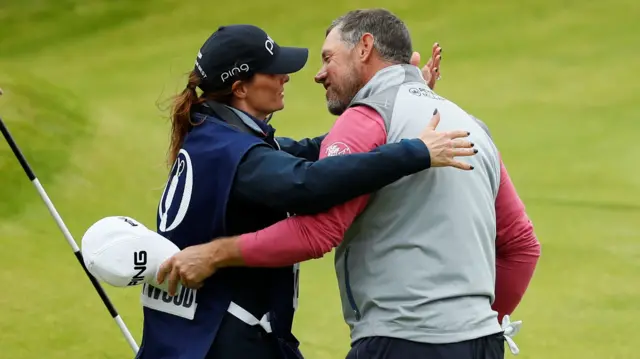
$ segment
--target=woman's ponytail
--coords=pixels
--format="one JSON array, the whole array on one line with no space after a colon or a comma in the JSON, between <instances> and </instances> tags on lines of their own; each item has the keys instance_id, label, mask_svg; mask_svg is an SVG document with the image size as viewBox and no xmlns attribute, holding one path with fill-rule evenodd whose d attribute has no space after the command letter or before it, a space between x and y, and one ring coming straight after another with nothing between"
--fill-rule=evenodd
<instances>
[{"instance_id":1,"label":"woman's ponytail","mask_svg":"<svg viewBox=\"0 0 640 359\"><path fill-rule=\"evenodd\" d=\"M197 93L197 88L200 84L200 78L196 72L191 72L188 81L187 85L181 93L174 97L171 109L171 121L172 125L169 151L168 156L168 164L170 168L173 165L182 146L185 138L191 127L198 124L191 122L191 111L194 105L202 104L208 100L215 101L227 105L231 105L233 94L231 87L211 92L205 92L199 97Z\"/></svg>"},{"instance_id":2,"label":"woman's ponytail","mask_svg":"<svg viewBox=\"0 0 640 359\"><path fill-rule=\"evenodd\" d=\"M168 165L172 166L179 152L185 137L193 124L191 120L191 107L204 101L198 97L196 89L200 82L200 78L193 72L189 75L189 79L186 88L174 98L171 110L171 121L172 125L169 151L168 158Z\"/></svg>"}]
</instances>

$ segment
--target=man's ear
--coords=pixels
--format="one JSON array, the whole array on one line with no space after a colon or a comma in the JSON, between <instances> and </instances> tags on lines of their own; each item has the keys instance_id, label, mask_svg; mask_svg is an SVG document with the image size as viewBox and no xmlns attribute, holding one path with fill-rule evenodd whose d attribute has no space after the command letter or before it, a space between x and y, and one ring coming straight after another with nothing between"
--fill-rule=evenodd
<instances>
[{"instance_id":1,"label":"man's ear","mask_svg":"<svg viewBox=\"0 0 640 359\"><path fill-rule=\"evenodd\" d=\"M373 35L369 33L365 33L362 37L359 44L358 49L358 56L361 61L364 62L368 61L371 57L374 51L374 39Z\"/></svg>"},{"instance_id":2,"label":"man's ear","mask_svg":"<svg viewBox=\"0 0 640 359\"><path fill-rule=\"evenodd\" d=\"M241 99L245 98L247 94L247 90L246 87L242 81L239 80L234 82L231 89L234 96Z\"/></svg>"}]
</instances>

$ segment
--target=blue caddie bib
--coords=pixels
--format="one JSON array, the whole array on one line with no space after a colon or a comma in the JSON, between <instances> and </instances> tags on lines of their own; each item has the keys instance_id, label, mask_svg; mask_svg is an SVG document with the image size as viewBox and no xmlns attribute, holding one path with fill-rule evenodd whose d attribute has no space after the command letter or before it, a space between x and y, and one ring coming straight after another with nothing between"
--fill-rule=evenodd
<instances>
[{"instance_id":1,"label":"blue caddie bib","mask_svg":"<svg viewBox=\"0 0 640 359\"><path fill-rule=\"evenodd\" d=\"M208 242L215 238L238 234L229 232L227 225L227 209L234 177L241 159L252 147L266 144L257 135L241 130L211 115L198 113L192 115L197 124L186 136L182 147L172 168L157 210L157 232L175 243L180 249ZM206 280L203 287L197 291L184 288L175 298L157 288L144 284L141 295L144 316L143 337L137 359L204 359L211 348L222 320L227 313L234 294L233 284L242 283L242 275L237 272L221 270ZM270 318L272 333L278 338L284 359L303 358L298 350L298 343L291 331L297 293L297 266L276 269L250 269L262 271L269 278ZM247 232L255 230L248 222ZM274 221L286 218L285 214Z\"/></svg>"}]
</instances>

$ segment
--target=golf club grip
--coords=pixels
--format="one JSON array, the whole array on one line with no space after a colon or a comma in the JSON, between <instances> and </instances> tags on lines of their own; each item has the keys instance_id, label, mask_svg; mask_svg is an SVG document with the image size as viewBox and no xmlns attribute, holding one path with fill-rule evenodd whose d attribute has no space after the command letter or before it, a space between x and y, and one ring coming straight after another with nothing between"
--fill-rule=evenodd
<instances>
[{"instance_id":1,"label":"golf club grip","mask_svg":"<svg viewBox=\"0 0 640 359\"><path fill-rule=\"evenodd\" d=\"M44 189L37 179L33 171L8 130L2 118L0 118L0 130L29 179L35 186L61 230L69 242L76 257L112 317L116 322L125 338L135 354L138 352L139 348L135 340L117 312L114 306L106 293L96 278L90 273L86 267L80 250L70 234L68 229L53 206L53 204L44 191Z\"/></svg>"}]
</instances>

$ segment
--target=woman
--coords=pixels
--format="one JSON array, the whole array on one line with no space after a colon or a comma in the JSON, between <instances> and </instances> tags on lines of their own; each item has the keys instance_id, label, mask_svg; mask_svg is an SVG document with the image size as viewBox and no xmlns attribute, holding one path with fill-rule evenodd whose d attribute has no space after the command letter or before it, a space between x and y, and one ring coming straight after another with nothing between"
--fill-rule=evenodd
<instances>
[{"instance_id":1,"label":"woman","mask_svg":"<svg viewBox=\"0 0 640 359\"><path fill-rule=\"evenodd\" d=\"M322 137L300 142L288 140L282 149L274 137L275 130L265 122L270 114L283 109L284 85L289 79L288 74L299 71L305 64L308 54L306 49L279 47L262 29L247 25L220 27L201 48L185 90L176 98L172 115L172 132L169 159L172 166L168 182L159 204L157 220L158 232L173 242L181 249L209 241L213 238L249 232L264 228L285 218L291 213L317 213L356 197L376 190L401 178L432 166L450 166L453 162L453 156L430 156L429 147L456 147L454 155L472 155L468 141L454 139L468 134L441 134L427 129L421 138L384 146L370 153L332 157L316 162ZM301 358L297 341L290 331L297 299L297 266L268 269L234 268L222 270L210 278L196 292L185 288L176 297L147 285L143 290L144 323L142 344L138 356L142 359L177 358L184 359ZM199 97L196 91L198 86L203 92Z\"/></svg>"}]
</instances>

